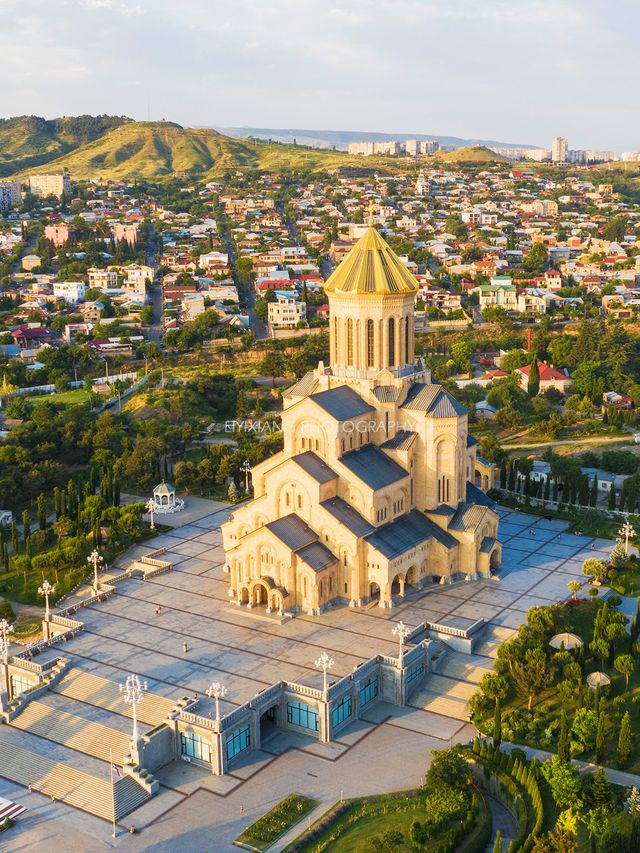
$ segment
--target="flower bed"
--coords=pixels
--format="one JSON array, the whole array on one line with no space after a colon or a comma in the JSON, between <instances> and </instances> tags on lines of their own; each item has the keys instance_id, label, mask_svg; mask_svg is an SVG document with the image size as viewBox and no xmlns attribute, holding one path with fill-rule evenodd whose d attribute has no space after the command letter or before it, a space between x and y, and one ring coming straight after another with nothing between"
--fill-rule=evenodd
<instances>
[{"instance_id":1,"label":"flower bed","mask_svg":"<svg viewBox=\"0 0 640 853\"><path fill-rule=\"evenodd\" d=\"M256 850L265 850L314 808L318 804L314 799L297 794L291 794L250 826L237 838L235 843L249 847Z\"/></svg>"}]
</instances>

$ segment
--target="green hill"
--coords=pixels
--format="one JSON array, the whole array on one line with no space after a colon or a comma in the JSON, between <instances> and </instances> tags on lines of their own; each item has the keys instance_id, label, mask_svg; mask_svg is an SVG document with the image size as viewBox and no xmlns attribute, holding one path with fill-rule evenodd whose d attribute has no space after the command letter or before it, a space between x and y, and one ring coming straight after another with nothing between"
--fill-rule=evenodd
<instances>
[{"instance_id":1,"label":"green hill","mask_svg":"<svg viewBox=\"0 0 640 853\"><path fill-rule=\"evenodd\" d=\"M68 170L74 179L105 178L158 178L179 173L187 173L196 177L214 177L229 169L247 167L265 170L284 168L298 168L317 169L350 163L354 160L343 153L251 140L239 140L224 136L211 129L201 128L184 128L172 122L135 122L127 120L85 143L51 157L55 142L50 137L41 133L34 133L30 141L30 150L38 151L38 144L43 147L41 164L20 162L18 147L14 143L13 172L22 176L28 173Z\"/></svg>"},{"instance_id":2,"label":"green hill","mask_svg":"<svg viewBox=\"0 0 640 853\"><path fill-rule=\"evenodd\" d=\"M22 116L5 119L0 119L0 178L22 170L29 169L49 162L77 148L102 136L113 128L130 120L124 117L83 115L75 117L65 117L48 120L35 116Z\"/></svg>"},{"instance_id":3,"label":"green hill","mask_svg":"<svg viewBox=\"0 0 640 853\"><path fill-rule=\"evenodd\" d=\"M507 158L492 151L485 146L479 145L477 146L467 146L448 152L438 152L437 158L447 162L465 163L492 162L508 162Z\"/></svg>"}]
</instances>

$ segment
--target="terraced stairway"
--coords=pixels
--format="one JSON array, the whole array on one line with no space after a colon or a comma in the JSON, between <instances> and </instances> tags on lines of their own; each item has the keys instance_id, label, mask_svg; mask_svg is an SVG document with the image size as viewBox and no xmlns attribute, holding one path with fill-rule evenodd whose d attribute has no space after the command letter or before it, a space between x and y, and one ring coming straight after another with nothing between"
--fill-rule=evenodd
<instances>
[{"instance_id":1,"label":"terraced stairway","mask_svg":"<svg viewBox=\"0 0 640 853\"><path fill-rule=\"evenodd\" d=\"M511 638L517 633L514 629L502 626L490 624L486 627L479 642L474 649L475 654L495 658L497 654L497 650L502 643Z\"/></svg>"},{"instance_id":2,"label":"terraced stairway","mask_svg":"<svg viewBox=\"0 0 640 853\"><path fill-rule=\"evenodd\" d=\"M34 734L105 761L109 761L112 754L115 764L122 766L130 748L130 738L125 733L50 706L34 699L11 722L12 726Z\"/></svg>"},{"instance_id":3,"label":"terraced stairway","mask_svg":"<svg viewBox=\"0 0 640 853\"><path fill-rule=\"evenodd\" d=\"M131 717L131 707L124 703L117 683L108 680L74 667L52 688L54 692L75 700L85 702L92 705L127 716ZM175 706L176 701L148 691L137 708L138 719L142 722L155 726L163 722Z\"/></svg>"},{"instance_id":4,"label":"terraced stairway","mask_svg":"<svg viewBox=\"0 0 640 853\"><path fill-rule=\"evenodd\" d=\"M108 769L105 764L105 778L101 779L77 768L66 762L55 761L0 738L0 776L23 786L31 785L36 791L107 820L112 820L114 795L108 776ZM147 800L150 795L131 777L119 778L115 787L116 819L122 817Z\"/></svg>"}]
</instances>

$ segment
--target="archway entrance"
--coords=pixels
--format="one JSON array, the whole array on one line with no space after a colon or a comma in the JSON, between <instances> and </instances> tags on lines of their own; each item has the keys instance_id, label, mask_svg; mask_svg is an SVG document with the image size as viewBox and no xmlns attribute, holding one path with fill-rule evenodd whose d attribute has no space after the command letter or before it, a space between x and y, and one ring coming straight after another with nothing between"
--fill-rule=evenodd
<instances>
[{"instance_id":1,"label":"archway entrance","mask_svg":"<svg viewBox=\"0 0 640 853\"><path fill-rule=\"evenodd\" d=\"M405 580L405 585L411 586L415 586L419 579L418 570L416 566L411 566L407 572Z\"/></svg>"},{"instance_id":2,"label":"archway entrance","mask_svg":"<svg viewBox=\"0 0 640 853\"><path fill-rule=\"evenodd\" d=\"M492 574L498 572L500 563L500 556L498 548L494 548L490 556L490 570Z\"/></svg>"},{"instance_id":3,"label":"archway entrance","mask_svg":"<svg viewBox=\"0 0 640 853\"><path fill-rule=\"evenodd\" d=\"M380 600L380 588L378 584L374 582L370 582L370 589L369 594L371 600Z\"/></svg>"},{"instance_id":4,"label":"archway entrance","mask_svg":"<svg viewBox=\"0 0 640 853\"><path fill-rule=\"evenodd\" d=\"M252 598L252 606L261 606L268 607L269 594L269 590L266 584L260 583L256 583L253 589Z\"/></svg>"},{"instance_id":5,"label":"archway entrance","mask_svg":"<svg viewBox=\"0 0 640 853\"><path fill-rule=\"evenodd\" d=\"M245 586L240 589L240 604L245 605L249 603L249 588Z\"/></svg>"},{"instance_id":6,"label":"archway entrance","mask_svg":"<svg viewBox=\"0 0 640 853\"><path fill-rule=\"evenodd\" d=\"M442 580L442 576L438 575L433 575L432 574L431 579L434 584L440 584Z\"/></svg>"},{"instance_id":7,"label":"archway entrance","mask_svg":"<svg viewBox=\"0 0 640 853\"><path fill-rule=\"evenodd\" d=\"M392 580L391 591L391 596L404 595L404 577L399 574Z\"/></svg>"},{"instance_id":8,"label":"archway entrance","mask_svg":"<svg viewBox=\"0 0 640 853\"><path fill-rule=\"evenodd\" d=\"M278 706L275 705L263 712L260 718L260 742L262 746L278 732L277 719Z\"/></svg>"}]
</instances>

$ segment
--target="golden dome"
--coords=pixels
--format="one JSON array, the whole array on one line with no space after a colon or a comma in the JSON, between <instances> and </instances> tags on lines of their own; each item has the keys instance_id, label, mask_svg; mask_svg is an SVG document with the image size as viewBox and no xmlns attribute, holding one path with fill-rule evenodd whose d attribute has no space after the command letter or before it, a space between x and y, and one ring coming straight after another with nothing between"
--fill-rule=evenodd
<instances>
[{"instance_id":1,"label":"golden dome","mask_svg":"<svg viewBox=\"0 0 640 853\"><path fill-rule=\"evenodd\" d=\"M366 233L361 237L344 259L325 282L324 289L326 293L360 293L381 294L414 293L418 290L418 284L416 280L381 236L371 222Z\"/></svg>"}]
</instances>

